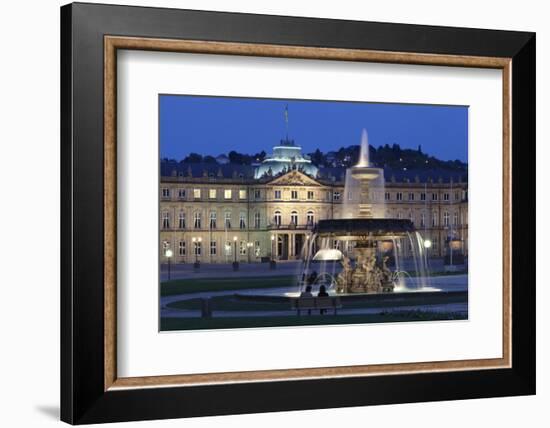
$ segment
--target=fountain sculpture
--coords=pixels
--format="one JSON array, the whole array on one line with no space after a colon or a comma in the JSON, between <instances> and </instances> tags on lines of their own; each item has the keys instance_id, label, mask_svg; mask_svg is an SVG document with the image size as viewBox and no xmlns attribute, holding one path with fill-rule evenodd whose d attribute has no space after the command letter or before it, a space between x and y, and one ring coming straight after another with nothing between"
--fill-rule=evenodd
<instances>
[{"instance_id":1,"label":"fountain sculpture","mask_svg":"<svg viewBox=\"0 0 550 428\"><path fill-rule=\"evenodd\" d=\"M328 220L320 220L315 227L306 252L303 278L311 277L313 263L320 262L320 273L316 275L314 281L318 284L322 283L327 287L337 293L377 293L392 292L398 287L421 287L423 280L427 275L426 256L422 238L415 230L413 222L407 219L384 218L383 185L383 170L370 166L368 151L368 135L363 129L358 163L347 170L342 217ZM405 245L408 246L408 254L419 280L405 284L405 279L411 276L401 268ZM394 270L389 268L390 260ZM332 262L332 268L327 266Z\"/></svg>"}]
</instances>

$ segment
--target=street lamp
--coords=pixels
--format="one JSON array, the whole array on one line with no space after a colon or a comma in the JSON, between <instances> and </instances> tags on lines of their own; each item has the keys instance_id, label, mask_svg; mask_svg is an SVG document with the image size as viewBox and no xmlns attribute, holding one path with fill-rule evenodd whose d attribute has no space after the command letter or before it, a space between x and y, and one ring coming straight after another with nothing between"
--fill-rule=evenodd
<instances>
[{"instance_id":1,"label":"street lamp","mask_svg":"<svg viewBox=\"0 0 550 428\"><path fill-rule=\"evenodd\" d=\"M193 247L195 255L195 257L194 268L198 269L200 267L200 263L198 260L199 246L202 241L202 237L192 237Z\"/></svg>"},{"instance_id":2,"label":"street lamp","mask_svg":"<svg viewBox=\"0 0 550 428\"><path fill-rule=\"evenodd\" d=\"M168 269L168 280L172 279L171 278L171 258L173 255L173 253L171 249L166 249L165 253L166 259L167 257Z\"/></svg>"},{"instance_id":3,"label":"street lamp","mask_svg":"<svg viewBox=\"0 0 550 428\"><path fill-rule=\"evenodd\" d=\"M432 241L428 239L425 239L423 243L425 248L427 249L431 248L432 244Z\"/></svg>"},{"instance_id":4,"label":"street lamp","mask_svg":"<svg viewBox=\"0 0 550 428\"><path fill-rule=\"evenodd\" d=\"M276 263L274 257L274 251L275 235L271 235L271 256L270 265L270 269L275 269L276 267Z\"/></svg>"},{"instance_id":5,"label":"street lamp","mask_svg":"<svg viewBox=\"0 0 550 428\"><path fill-rule=\"evenodd\" d=\"M251 249L253 245L253 243L251 242L247 242L247 249L248 263L252 262L251 261L251 259L250 255Z\"/></svg>"},{"instance_id":6,"label":"street lamp","mask_svg":"<svg viewBox=\"0 0 550 428\"><path fill-rule=\"evenodd\" d=\"M236 271L239 269L239 264L237 261L237 243L238 237L236 236L233 237L234 245L234 255L233 270Z\"/></svg>"}]
</instances>

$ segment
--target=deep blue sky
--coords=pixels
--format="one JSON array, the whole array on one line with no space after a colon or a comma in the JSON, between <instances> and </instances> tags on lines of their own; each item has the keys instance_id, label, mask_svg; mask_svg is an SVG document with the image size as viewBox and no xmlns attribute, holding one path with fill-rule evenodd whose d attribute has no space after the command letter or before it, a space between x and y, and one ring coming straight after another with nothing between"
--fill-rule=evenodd
<instances>
[{"instance_id":1,"label":"deep blue sky","mask_svg":"<svg viewBox=\"0 0 550 428\"><path fill-rule=\"evenodd\" d=\"M403 148L417 148L421 143L423 152L444 160L458 159L467 162L468 108L463 106L443 106L317 101L160 95L160 156L180 160L192 152L214 156L231 150L251 154L264 150L268 153L286 134L284 111L288 103L289 137L302 146L305 154L318 148L324 152L359 143L362 129L366 127L369 137L369 143L374 146L397 143Z\"/></svg>"}]
</instances>

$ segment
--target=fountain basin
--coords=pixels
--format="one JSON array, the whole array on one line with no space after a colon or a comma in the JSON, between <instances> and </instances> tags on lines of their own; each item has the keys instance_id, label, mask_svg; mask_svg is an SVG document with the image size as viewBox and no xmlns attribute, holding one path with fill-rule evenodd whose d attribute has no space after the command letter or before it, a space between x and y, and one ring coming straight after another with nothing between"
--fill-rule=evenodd
<instances>
[{"instance_id":1,"label":"fountain basin","mask_svg":"<svg viewBox=\"0 0 550 428\"><path fill-rule=\"evenodd\" d=\"M395 237L404 236L415 231L414 224L409 219L377 218L352 218L350 219L337 219L319 220L313 231L320 237L331 237L336 236L340 239L352 239L374 237L381 239Z\"/></svg>"}]
</instances>

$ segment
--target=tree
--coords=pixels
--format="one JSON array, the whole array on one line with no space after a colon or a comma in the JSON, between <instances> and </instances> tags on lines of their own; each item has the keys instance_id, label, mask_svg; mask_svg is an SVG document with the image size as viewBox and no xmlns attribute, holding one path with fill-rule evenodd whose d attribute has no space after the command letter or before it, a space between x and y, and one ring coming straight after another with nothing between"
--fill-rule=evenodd
<instances>
[{"instance_id":1,"label":"tree","mask_svg":"<svg viewBox=\"0 0 550 428\"><path fill-rule=\"evenodd\" d=\"M202 162L203 158L202 155L195 153L190 153L184 160L184 162L193 163L198 163Z\"/></svg>"}]
</instances>

